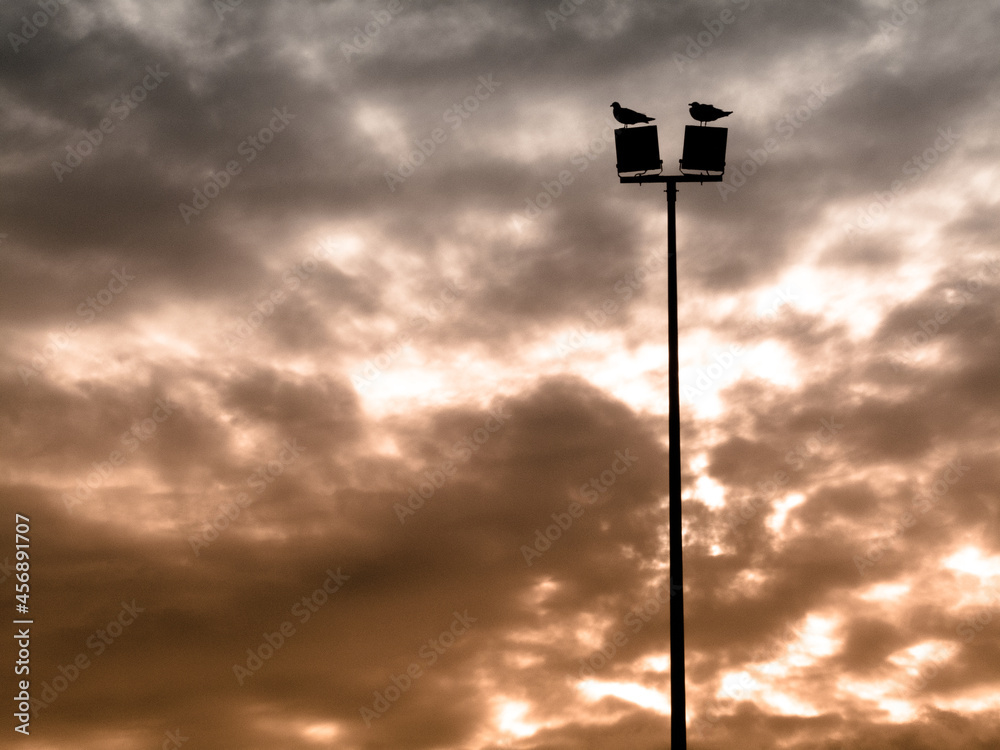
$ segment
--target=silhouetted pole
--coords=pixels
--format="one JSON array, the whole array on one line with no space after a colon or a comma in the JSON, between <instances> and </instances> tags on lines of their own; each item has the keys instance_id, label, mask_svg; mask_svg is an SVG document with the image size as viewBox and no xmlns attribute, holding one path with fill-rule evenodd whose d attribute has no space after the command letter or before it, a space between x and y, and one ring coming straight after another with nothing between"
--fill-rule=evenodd
<instances>
[{"instance_id":1,"label":"silhouetted pole","mask_svg":"<svg viewBox=\"0 0 1000 750\"><path fill-rule=\"evenodd\" d=\"M686 714L684 636L683 578L679 391L678 334L678 288L677 279L675 209L677 188L676 181L668 181L665 190L668 202L668 347L669 351L668 374L669 414L669 495L668 508L669 530L669 564L668 579L670 593L671 744L672 750L686 750ZM677 584L676 593L673 587L675 580Z\"/></svg>"},{"instance_id":2,"label":"silhouetted pole","mask_svg":"<svg viewBox=\"0 0 1000 750\"><path fill-rule=\"evenodd\" d=\"M668 344L669 452L669 498L668 502L669 542L670 629L671 699L671 750L687 750L684 639L683 573L680 426L679 397L678 330L678 286L677 281L675 209L678 182L718 182L723 180L723 175L642 175L618 176L621 183L665 183L668 202Z\"/></svg>"}]
</instances>

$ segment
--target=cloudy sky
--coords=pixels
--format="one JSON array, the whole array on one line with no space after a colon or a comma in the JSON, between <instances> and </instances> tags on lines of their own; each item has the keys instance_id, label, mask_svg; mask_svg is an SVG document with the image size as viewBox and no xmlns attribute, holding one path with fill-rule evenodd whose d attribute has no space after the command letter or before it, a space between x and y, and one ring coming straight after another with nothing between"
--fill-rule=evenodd
<instances>
[{"instance_id":1,"label":"cloudy sky","mask_svg":"<svg viewBox=\"0 0 1000 750\"><path fill-rule=\"evenodd\" d=\"M659 750L669 747L665 198L658 186L617 183L611 101L655 116L666 171L674 172L692 100L731 109L726 182L681 187L678 203L688 717L691 748L974 749L1000 747L1000 532L997 430L1000 425L1000 229L997 218L1000 8L991 0L438 1L14 0L0 9L0 329L0 500L4 610L15 619L15 513L30 518L30 736L17 736L9 710L1 744L40 750L240 749ZM3 647L5 697L15 694L16 643Z\"/></svg>"}]
</instances>

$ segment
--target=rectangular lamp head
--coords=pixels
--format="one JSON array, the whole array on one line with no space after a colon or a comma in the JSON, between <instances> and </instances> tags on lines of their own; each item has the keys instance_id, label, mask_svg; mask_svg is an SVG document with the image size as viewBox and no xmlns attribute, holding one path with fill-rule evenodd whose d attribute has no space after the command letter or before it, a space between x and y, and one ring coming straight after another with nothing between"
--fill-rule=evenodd
<instances>
[{"instance_id":1,"label":"rectangular lamp head","mask_svg":"<svg viewBox=\"0 0 1000 750\"><path fill-rule=\"evenodd\" d=\"M691 171L701 171L724 172L728 129L715 127L687 125L685 129L685 134L681 164L681 169Z\"/></svg>"},{"instance_id":2,"label":"rectangular lamp head","mask_svg":"<svg viewBox=\"0 0 1000 750\"><path fill-rule=\"evenodd\" d=\"M658 170L662 170L662 161L659 156L658 139L656 126L644 126L640 127L622 128L614 130L617 159L617 169L619 173Z\"/></svg>"}]
</instances>

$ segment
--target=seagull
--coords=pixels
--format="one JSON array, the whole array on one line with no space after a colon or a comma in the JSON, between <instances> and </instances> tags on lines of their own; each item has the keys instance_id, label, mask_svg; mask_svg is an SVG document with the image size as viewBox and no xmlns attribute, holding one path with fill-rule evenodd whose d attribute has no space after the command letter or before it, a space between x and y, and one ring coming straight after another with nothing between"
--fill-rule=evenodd
<instances>
[{"instance_id":1,"label":"seagull","mask_svg":"<svg viewBox=\"0 0 1000 750\"><path fill-rule=\"evenodd\" d=\"M618 102L613 102L611 105L615 119L626 126L641 123L647 123L655 119L630 109L622 107Z\"/></svg>"},{"instance_id":2,"label":"seagull","mask_svg":"<svg viewBox=\"0 0 1000 750\"><path fill-rule=\"evenodd\" d=\"M701 104L697 102L691 102L689 111L692 117L703 125L708 122L714 121L726 116L732 114L732 111L723 111L709 104Z\"/></svg>"}]
</instances>

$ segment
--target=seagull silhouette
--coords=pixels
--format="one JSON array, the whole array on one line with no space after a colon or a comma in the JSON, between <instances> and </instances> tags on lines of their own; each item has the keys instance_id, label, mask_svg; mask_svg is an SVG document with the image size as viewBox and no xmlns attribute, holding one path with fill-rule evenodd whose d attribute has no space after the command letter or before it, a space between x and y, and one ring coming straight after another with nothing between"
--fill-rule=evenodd
<instances>
[{"instance_id":1,"label":"seagull silhouette","mask_svg":"<svg viewBox=\"0 0 1000 750\"><path fill-rule=\"evenodd\" d=\"M611 105L615 119L626 126L641 123L647 123L655 119L630 109L622 107L618 102L613 102Z\"/></svg>"},{"instance_id":2,"label":"seagull silhouette","mask_svg":"<svg viewBox=\"0 0 1000 750\"><path fill-rule=\"evenodd\" d=\"M709 104L701 104L697 102L691 102L689 111L692 117L703 125L708 122L714 121L726 116L732 114L732 111L723 111Z\"/></svg>"}]
</instances>

